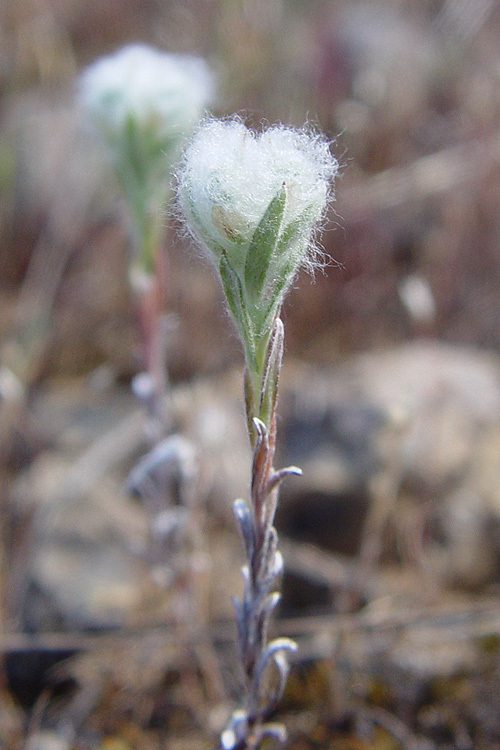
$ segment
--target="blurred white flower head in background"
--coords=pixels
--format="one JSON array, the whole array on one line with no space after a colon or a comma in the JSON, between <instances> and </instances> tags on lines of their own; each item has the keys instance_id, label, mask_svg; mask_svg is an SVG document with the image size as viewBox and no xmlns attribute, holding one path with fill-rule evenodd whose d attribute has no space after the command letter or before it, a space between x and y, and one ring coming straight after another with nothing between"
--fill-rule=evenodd
<instances>
[{"instance_id":1,"label":"blurred white flower head in background","mask_svg":"<svg viewBox=\"0 0 500 750\"><path fill-rule=\"evenodd\" d=\"M127 205L132 237L143 268L150 269L155 246L161 233L162 208L168 198L173 169L185 143L200 120L213 97L214 81L207 64L200 58L188 55L169 54L141 44L134 44L123 48L94 62L83 71L79 80L79 99L84 114L104 143L110 160L117 176Z\"/></svg>"},{"instance_id":2,"label":"blurred white flower head in background","mask_svg":"<svg viewBox=\"0 0 500 750\"><path fill-rule=\"evenodd\" d=\"M159 141L164 141L166 146L189 135L213 97L214 84L212 75L206 63L200 58L191 55L169 54L142 44L134 44L122 48L106 57L100 58L85 69L80 78L80 99L83 106L100 132L111 145L125 139L131 118L139 129Z\"/></svg>"}]
</instances>

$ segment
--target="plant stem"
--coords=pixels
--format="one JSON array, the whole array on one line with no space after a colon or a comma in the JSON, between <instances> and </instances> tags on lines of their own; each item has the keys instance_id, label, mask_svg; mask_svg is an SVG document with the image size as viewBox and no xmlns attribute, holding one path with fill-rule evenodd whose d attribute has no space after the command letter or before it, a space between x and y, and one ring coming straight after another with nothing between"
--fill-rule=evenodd
<instances>
[{"instance_id":1,"label":"plant stem","mask_svg":"<svg viewBox=\"0 0 500 750\"><path fill-rule=\"evenodd\" d=\"M235 502L235 514L243 539L248 563L242 569L244 580L244 592L241 601L235 598L234 603L238 632L238 640L244 679L245 701L243 710L234 713L229 727L221 735L221 746L226 750L241 748L256 749L263 736L269 733L284 740L285 730L279 725L266 723L267 718L276 706L284 691L288 670L285 653L296 649L294 642L284 637L268 642L267 633L270 617L280 597L276 590L282 570L282 558L277 549L278 536L273 524L278 498L279 484L287 475L302 473L295 466L276 472L273 467L276 437L276 412L278 385L283 352L283 328L280 318L276 317L258 379L255 372L245 374L245 395L250 438L253 448L251 487L251 507L241 500ZM272 681L269 672L269 665L274 666L276 675Z\"/></svg>"},{"instance_id":2,"label":"plant stem","mask_svg":"<svg viewBox=\"0 0 500 750\"><path fill-rule=\"evenodd\" d=\"M166 328L165 302L166 292L166 259L161 250L163 230L157 214L146 213L142 218L140 225L135 220L136 238L136 258L131 267L130 277L132 289L135 295L138 313L143 352L143 367L148 379L147 390L144 400L147 407L150 420L149 430L151 439L155 442L167 433L169 427L165 404L168 387L168 379L165 362Z\"/></svg>"}]
</instances>

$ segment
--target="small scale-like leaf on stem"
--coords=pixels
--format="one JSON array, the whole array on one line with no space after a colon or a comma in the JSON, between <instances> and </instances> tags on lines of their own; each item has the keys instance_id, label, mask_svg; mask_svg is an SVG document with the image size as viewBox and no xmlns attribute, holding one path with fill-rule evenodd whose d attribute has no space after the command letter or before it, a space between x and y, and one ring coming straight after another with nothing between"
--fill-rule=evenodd
<instances>
[{"instance_id":1,"label":"small scale-like leaf on stem","mask_svg":"<svg viewBox=\"0 0 500 750\"><path fill-rule=\"evenodd\" d=\"M240 498L233 503L233 510L242 538L245 548L248 561L252 559L255 542L253 525L249 509L245 501Z\"/></svg>"},{"instance_id":2,"label":"small scale-like leaf on stem","mask_svg":"<svg viewBox=\"0 0 500 750\"><path fill-rule=\"evenodd\" d=\"M297 651L298 646L292 639L284 637L274 639L274 640L269 643L261 655L258 663L256 667L256 674L260 677L263 673L270 659L274 657L277 652L282 651L287 651L293 653Z\"/></svg>"}]
</instances>

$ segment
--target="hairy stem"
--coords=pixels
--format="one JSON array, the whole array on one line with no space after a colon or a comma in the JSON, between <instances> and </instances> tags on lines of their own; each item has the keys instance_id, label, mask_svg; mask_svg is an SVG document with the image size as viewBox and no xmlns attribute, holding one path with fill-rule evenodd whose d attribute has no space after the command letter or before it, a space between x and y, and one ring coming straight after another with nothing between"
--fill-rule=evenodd
<instances>
[{"instance_id":1,"label":"hairy stem","mask_svg":"<svg viewBox=\"0 0 500 750\"><path fill-rule=\"evenodd\" d=\"M221 746L226 750L258 747L263 736L271 734L283 740L286 732L281 725L265 723L282 695L288 672L286 652L295 650L296 646L290 639L281 638L268 642L267 633L269 620L279 599L277 588L282 569L282 558L277 549L278 536L273 524L278 498L279 484L288 474L300 474L300 470L293 466L276 473L273 467L276 438L276 413L278 385L283 352L283 326L278 316L275 320L259 376L259 388L255 387L255 373L245 372L245 397L250 438L253 448L251 487L251 506L240 500L235 502L235 514L243 540L247 558L243 571L245 583L242 600L234 599L240 655L243 668L245 695L244 708L234 713L229 726L221 735Z\"/></svg>"}]
</instances>

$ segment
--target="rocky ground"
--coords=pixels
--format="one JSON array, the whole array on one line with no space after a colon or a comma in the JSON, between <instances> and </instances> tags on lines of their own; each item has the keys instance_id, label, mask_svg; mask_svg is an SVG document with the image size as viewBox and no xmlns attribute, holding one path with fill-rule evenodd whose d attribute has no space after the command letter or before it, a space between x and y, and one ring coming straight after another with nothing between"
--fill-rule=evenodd
<instances>
[{"instance_id":1,"label":"rocky ground","mask_svg":"<svg viewBox=\"0 0 500 750\"><path fill-rule=\"evenodd\" d=\"M289 360L282 388L280 460L301 464L305 475L285 486L277 521L285 563L282 606L275 631L297 638L300 646L281 713L290 729L290 746L369 747L494 747L500 732L496 711L499 620L497 603L499 530L498 455L500 400L500 360L490 354L429 341L356 357L338 366L319 369ZM176 428L163 505L155 507L126 492L126 475L145 447L144 417L127 388L114 385L96 391L95 378L39 390L30 405L29 423L36 454L12 485L4 515L10 520L9 571L4 581L9 614L17 629L4 632L5 673L15 699L33 715L29 741L34 747L71 746L105 741L130 745L177 740L179 746L207 747L237 696L230 594L238 594L242 557L230 510L232 496L246 492L249 455L241 412L239 373L233 370L224 380L203 380L172 388L170 410ZM166 519L176 516L183 533L172 535ZM180 501L178 472L184 472Z\"/></svg>"}]
</instances>

